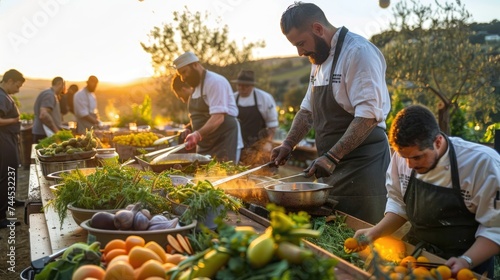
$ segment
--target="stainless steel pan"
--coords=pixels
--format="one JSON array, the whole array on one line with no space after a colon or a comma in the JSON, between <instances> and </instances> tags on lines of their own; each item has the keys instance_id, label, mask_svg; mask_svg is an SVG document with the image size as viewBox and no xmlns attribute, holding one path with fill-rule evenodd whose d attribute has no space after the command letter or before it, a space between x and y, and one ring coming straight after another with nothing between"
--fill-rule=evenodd
<instances>
[{"instance_id":1,"label":"stainless steel pan","mask_svg":"<svg viewBox=\"0 0 500 280\"><path fill-rule=\"evenodd\" d=\"M271 202L288 209L308 209L322 206L327 201L330 191L333 187L323 183L305 182L292 182L288 183L281 183L265 187L267 193L270 201Z\"/></svg>"}]
</instances>

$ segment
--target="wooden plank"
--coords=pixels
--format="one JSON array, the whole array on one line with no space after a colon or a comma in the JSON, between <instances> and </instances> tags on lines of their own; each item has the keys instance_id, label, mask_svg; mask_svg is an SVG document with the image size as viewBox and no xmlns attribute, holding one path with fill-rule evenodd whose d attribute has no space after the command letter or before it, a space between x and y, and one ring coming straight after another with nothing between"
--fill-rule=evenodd
<instances>
[{"instance_id":1,"label":"wooden plank","mask_svg":"<svg viewBox=\"0 0 500 280\"><path fill-rule=\"evenodd\" d=\"M55 252L63 249L77 242L86 242L88 233L75 222L72 217L71 212L67 211L67 216L61 224L59 220L58 214L52 206L46 206L54 197L54 195L50 189L51 182L46 180L40 169L40 165L37 165L39 177L41 197L44 208L44 213L46 220L46 225L49 232L49 236L52 252Z\"/></svg>"},{"instance_id":2,"label":"wooden plank","mask_svg":"<svg viewBox=\"0 0 500 280\"><path fill-rule=\"evenodd\" d=\"M29 226L30 248L31 254L30 252L31 261L33 261L43 257L48 256L53 253L50 245L49 234L46 224L45 215L42 213L38 213L29 215Z\"/></svg>"},{"instance_id":3,"label":"wooden plank","mask_svg":"<svg viewBox=\"0 0 500 280\"><path fill-rule=\"evenodd\" d=\"M30 167L29 181L28 196L27 202L41 202L41 198L40 191L38 176L37 171L36 164L31 164Z\"/></svg>"}]
</instances>

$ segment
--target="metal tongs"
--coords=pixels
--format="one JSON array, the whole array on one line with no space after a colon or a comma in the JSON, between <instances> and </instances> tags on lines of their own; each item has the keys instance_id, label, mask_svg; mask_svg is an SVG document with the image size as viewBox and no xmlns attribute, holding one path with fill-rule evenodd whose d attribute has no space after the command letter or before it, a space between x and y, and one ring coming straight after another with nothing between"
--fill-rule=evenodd
<instances>
[{"instance_id":1,"label":"metal tongs","mask_svg":"<svg viewBox=\"0 0 500 280\"><path fill-rule=\"evenodd\" d=\"M303 176L304 178L306 174L305 172L301 172L299 173L285 177L279 178L272 178L272 180L268 181L266 181L255 184L255 186L259 186L267 184L275 184L272 182L282 182L284 180L288 179Z\"/></svg>"},{"instance_id":2,"label":"metal tongs","mask_svg":"<svg viewBox=\"0 0 500 280\"><path fill-rule=\"evenodd\" d=\"M155 164L166 158L171 154L176 152L186 147L186 143L184 143L173 147L172 148L172 149L166 152L165 153L158 156L152 160L151 160L150 164L154 165Z\"/></svg>"},{"instance_id":3,"label":"metal tongs","mask_svg":"<svg viewBox=\"0 0 500 280\"><path fill-rule=\"evenodd\" d=\"M176 148L178 148L178 146L172 146L162 149L158 150L148 153L141 155L144 157L149 157L153 156L167 152ZM121 166L124 166L135 162L137 160L134 158L132 158L128 160L121 164ZM182 145L184 145L183 143Z\"/></svg>"},{"instance_id":4,"label":"metal tongs","mask_svg":"<svg viewBox=\"0 0 500 280\"><path fill-rule=\"evenodd\" d=\"M216 186L227 182L241 177L259 170L265 167L270 166L272 166L276 163L272 162L269 162L265 164L239 173L222 179L217 180L212 183L213 186Z\"/></svg>"}]
</instances>

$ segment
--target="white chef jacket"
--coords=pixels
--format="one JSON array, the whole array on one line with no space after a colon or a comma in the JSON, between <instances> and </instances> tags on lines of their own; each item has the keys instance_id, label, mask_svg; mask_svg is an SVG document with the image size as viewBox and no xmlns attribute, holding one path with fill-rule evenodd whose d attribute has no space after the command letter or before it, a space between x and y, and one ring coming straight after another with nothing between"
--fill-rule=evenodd
<instances>
[{"instance_id":1,"label":"white chef jacket","mask_svg":"<svg viewBox=\"0 0 500 280\"><path fill-rule=\"evenodd\" d=\"M248 97L239 96L238 104L243 107L248 107L256 105L254 99L254 94L256 94L257 100L257 107L265 122L267 128L273 128L278 127L279 124L278 119L278 115L276 105L274 99L271 94L255 87L254 89ZM239 94L237 91L235 94L235 99Z\"/></svg>"},{"instance_id":2,"label":"white chef jacket","mask_svg":"<svg viewBox=\"0 0 500 280\"><path fill-rule=\"evenodd\" d=\"M209 107L209 113L211 114L224 113L236 117L238 116L238 110L230 83L226 78L214 72L210 71L206 71L205 79L203 83L203 91L204 99L206 103ZM192 95L192 98L199 98L201 94L201 82L195 89Z\"/></svg>"},{"instance_id":3,"label":"white chef jacket","mask_svg":"<svg viewBox=\"0 0 500 280\"><path fill-rule=\"evenodd\" d=\"M456 153L460 185L465 204L471 213L475 213L475 219L480 224L476 233L476 237L481 236L487 238L500 245L500 200L495 210L494 205L495 194L500 190L500 155L493 149L483 145L469 142L457 137L449 137L454 147ZM407 219L406 206L403 200L412 170L408 166L405 159L395 152L392 157L387 173L386 187L388 192L388 199L385 213L390 212ZM448 150L439 160L435 168L425 174L416 174L416 178L430 184L452 188L451 171Z\"/></svg>"},{"instance_id":4,"label":"white chef jacket","mask_svg":"<svg viewBox=\"0 0 500 280\"><path fill-rule=\"evenodd\" d=\"M390 98L385 79L386 63L383 55L378 48L366 39L349 31L345 37L341 52L338 59L335 74L341 73L340 82L334 81L333 86L334 97L338 104L347 112L356 117L377 119L379 127L386 128L385 120L390 110ZM321 86L330 84L330 73L335 49L341 29L339 28L333 37L331 43L330 57L321 65L312 65L311 72L311 80L306 95L301 104L301 108L312 112L311 95L312 86Z\"/></svg>"}]
</instances>

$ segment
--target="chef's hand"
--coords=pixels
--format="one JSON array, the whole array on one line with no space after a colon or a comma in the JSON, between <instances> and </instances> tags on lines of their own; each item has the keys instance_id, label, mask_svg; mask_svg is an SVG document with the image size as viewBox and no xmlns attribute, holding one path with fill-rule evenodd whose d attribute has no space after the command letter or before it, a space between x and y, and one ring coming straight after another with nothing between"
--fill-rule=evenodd
<instances>
[{"instance_id":1,"label":"chef's hand","mask_svg":"<svg viewBox=\"0 0 500 280\"><path fill-rule=\"evenodd\" d=\"M197 131L194 131L194 132L187 135L184 141L186 144L185 148L186 150L190 150L196 147L197 143L202 140L201 134Z\"/></svg>"},{"instance_id":2,"label":"chef's hand","mask_svg":"<svg viewBox=\"0 0 500 280\"><path fill-rule=\"evenodd\" d=\"M452 257L446 261L445 264L446 266L450 267L452 274L452 275L456 275L460 269L465 268L466 268L470 269L469 264L465 259L454 257Z\"/></svg>"},{"instance_id":3,"label":"chef's hand","mask_svg":"<svg viewBox=\"0 0 500 280\"><path fill-rule=\"evenodd\" d=\"M185 128L179 135L179 143L184 141L186 139L187 135L188 135L192 132L191 131L189 128Z\"/></svg>"},{"instance_id":4,"label":"chef's hand","mask_svg":"<svg viewBox=\"0 0 500 280\"><path fill-rule=\"evenodd\" d=\"M286 162L290 157L292 151L292 147L284 142L279 146L278 146L272 150L271 155L271 162L274 162L276 166L283 165L286 163Z\"/></svg>"},{"instance_id":5,"label":"chef's hand","mask_svg":"<svg viewBox=\"0 0 500 280\"><path fill-rule=\"evenodd\" d=\"M320 157L314 160L308 168L303 171L306 173L305 177L308 178L314 175L317 178L325 177L329 177L333 172L336 166L332 161L325 156L320 156Z\"/></svg>"}]
</instances>

